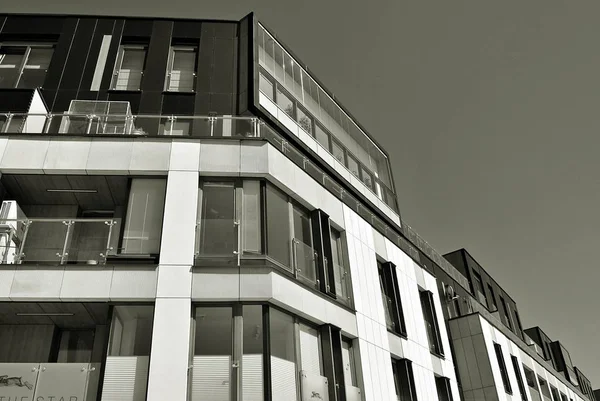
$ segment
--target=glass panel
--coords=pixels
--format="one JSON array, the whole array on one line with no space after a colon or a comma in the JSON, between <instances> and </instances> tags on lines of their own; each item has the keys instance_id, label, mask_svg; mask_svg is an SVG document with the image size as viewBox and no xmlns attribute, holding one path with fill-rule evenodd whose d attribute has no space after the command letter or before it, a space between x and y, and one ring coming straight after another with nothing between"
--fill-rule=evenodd
<instances>
[{"instance_id":1,"label":"glass panel","mask_svg":"<svg viewBox=\"0 0 600 401\"><path fill-rule=\"evenodd\" d=\"M292 401L297 399L296 376L296 369L294 324L293 317L272 308L270 310L270 331L271 365L272 401Z\"/></svg>"},{"instance_id":2,"label":"glass panel","mask_svg":"<svg viewBox=\"0 0 600 401\"><path fill-rule=\"evenodd\" d=\"M262 313L262 306L258 305L243 305L243 355L242 378L242 389L243 401L263 401L263 336Z\"/></svg>"},{"instance_id":3,"label":"glass panel","mask_svg":"<svg viewBox=\"0 0 600 401\"><path fill-rule=\"evenodd\" d=\"M277 97L276 101L278 106L287 114L292 117L294 116L294 104L290 97L286 94L282 92L278 87L277 89Z\"/></svg>"},{"instance_id":4,"label":"glass panel","mask_svg":"<svg viewBox=\"0 0 600 401\"><path fill-rule=\"evenodd\" d=\"M158 131L158 135L175 136L189 136L192 123L191 119L188 120L175 118L172 122L170 118L162 118L159 127Z\"/></svg>"},{"instance_id":5,"label":"glass panel","mask_svg":"<svg viewBox=\"0 0 600 401\"><path fill-rule=\"evenodd\" d=\"M231 394L232 336L232 309L228 307L197 307L195 316L196 324L192 378L191 401L229 401Z\"/></svg>"},{"instance_id":6,"label":"glass panel","mask_svg":"<svg viewBox=\"0 0 600 401\"><path fill-rule=\"evenodd\" d=\"M6 115L0 115L0 133L6 132L9 133L21 133L24 123L24 116L13 115L7 128L6 125L8 118ZM3 72L0 68L0 74Z\"/></svg>"},{"instance_id":7,"label":"glass panel","mask_svg":"<svg viewBox=\"0 0 600 401\"><path fill-rule=\"evenodd\" d=\"M266 197L267 211L266 221L267 231L267 252L269 256L281 263L286 267L290 267L290 235L289 206L287 196L271 185L267 185Z\"/></svg>"},{"instance_id":8,"label":"glass panel","mask_svg":"<svg viewBox=\"0 0 600 401\"><path fill-rule=\"evenodd\" d=\"M301 370L314 375L322 375L320 344L318 330L300 323L299 328L300 356L301 358Z\"/></svg>"},{"instance_id":9,"label":"glass panel","mask_svg":"<svg viewBox=\"0 0 600 401\"><path fill-rule=\"evenodd\" d=\"M360 177L359 169L359 165L357 161L352 155L348 154L347 155L347 166L350 171L354 176L359 177Z\"/></svg>"},{"instance_id":10,"label":"glass panel","mask_svg":"<svg viewBox=\"0 0 600 401\"><path fill-rule=\"evenodd\" d=\"M356 374L353 348L349 341L344 340L342 343L342 358L344 369L344 374L345 382L346 386L357 386L356 379Z\"/></svg>"},{"instance_id":11,"label":"glass panel","mask_svg":"<svg viewBox=\"0 0 600 401\"><path fill-rule=\"evenodd\" d=\"M288 54L284 51L284 79L283 83L285 88L291 93L294 93L294 85L295 87L294 78L294 64L295 64Z\"/></svg>"},{"instance_id":12,"label":"glass panel","mask_svg":"<svg viewBox=\"0 0 600 401\"><path fill-rule=\"evenodd\" d=\"M52 221L48 222L42 221L31 222L24 245L22 259L24 262L47 263L60 263L67 236L67 231L68 225L61 221ZM67 252L69 247L69 241L67 241Z\"/></svg>"},{"instance_id":13,"label":"glass panel","mask_svg":"<svg viewBox=\"0 0 600 401\"><path fill-rule=\"evenodd\" d=\"M260 254L262 251L262 237L260 205L260 182L245 180L243 183L243 210L242 214L243 218L242 225L242 231L243 251Z\"/></svg>"},{"instance_id":14,"label":"glass panel","mask_svg":"<svg viewBox=\"0 0 600 401\"><path fill-rule=\"evenodd\" d=\"M347 301L349 297L348 294L348 287L346 271L344 267L343 246L341 235L337 230L331 228L330 230L332 254L332 261L334 269L335 284L335 288L338 299L343 301Z\"/></svg>"},{"instance_id":15,"label":"glass panel","mask_svg":"<svg viewBox=\"0 0 600 401\"><path fill-rule=\"evenodd\" d=\"M42 86L44 82L46 73L52 57L54 49L52 48L38 48L32 47L29 54L28 59L24 67L18 86L20 88L34 88Z\"/></svg>"},{"instance_id":16,"label":"glass panel","mask_svg":"<svg viewBox=\"0 0 600 401\"><path fill-rule=\"evenodd\" d=\"M301 108L297 108L297 121L301 128L306 132L311 135L313 134L312 129L312 120Z\"/></svg>"},{"instance_id":17,"label":"glass panel","mask_svg":"<svg viewBox=\"0 0 600 401\"><path fill-rule=\"evenodd\" d=\"M382 273L382 269L380 267L379 271L379 275L380 287L382 295L383 303L385 314L387 326L389 330L394 330L395 325L394 320L392 314L392 307L393 302L386 292L386 288L384 284L384 278Z\"/></svg>"},{"instance_id":18,"label":"glass panel","mask_svg":"<svg viewBox=\"0 0 600 401\"><path fill-rule=\"evenodd\" d=\"M8 46L4 47L0 47L0 88L12 88L16 85L23 60L23 58L27 50L26 46Z\"/></svg>"},{"instance_id":19,"label":"glass panel","mask_svg":"<svg viewBox=\"0 0 600 401\"><path fill-rule=\"evenodd\" d=\"M61 330L60 335L59 349L56 363L89 363L91 360L92 352L94 341L94 330Z\"/></svg>"},{"instance_id":20,"label":"glass panel","mask_svg":"<svg viewBox=\"0 0 600 401\"><path fill-rule=\"evenodd\" d=\"M120 225L110 226L111 219L103 221L92 221L88 222L79 220L74 223L72 227L72 237L68 257L69 262L85 262L91 265L104 263L106 258L109 236L109 231L111 234L111 238L118 235L120 231Z\"/></svg>"},{"instance_id":21,"label":"glass panel","mask_svg":"<svg viewBox=\"0 0 600 401\"><path fill-rule=\"evenodd\" d=\"M265 34L264 43L265 43L264 62L264 67L274 76L275 66L274 55L275 49L274 51L275 42L269 35Z\"/></svg>"},{"instance_id":22,"label":"glass panel","mask_svg":"<svg viewBox=\"0 0 600 401\"><path fill-rule=\"evenodd\" d=\"M335 158L343 165L345 166L344 148L338 143L336 141L332 140L332 153Z\"/></svg>"},{"instance_id":23,"label":"glass panel","mask_svg":"<svg viewBox=\"0 0 600 401\"><path fill-rule=\"evenodd\" d=\"M158 254L160 247L160 238L161 234L163 217L166 188L166 179L141 179L132 179L127 212L126 224L123 236L123 248L122 253L127 254Z\"/></svg>"},{"instance_id":24,"label":"glass panel","mask_svg":"<svg viewBox=\"0 0 600 401\"><path fill-rule=\"evenodd\" d=\"M141 84L146 54L146 49L142 49L124 48L123 50L122 61L119 69L117 72L117 76L114 89L119 90L138 90L141 88Z\"/></svg>"},{"instance_id":25,"label":"glass panel","mask_svg":"<svg viewBox=\"0 0 600 401\"><path fill-rule=\"evenodd\" d=\"M283 50L278 43L274 43L274 62L275 60L274 69L274 75L279 82L283 84L284 82L284 78L283 55Z\"/></svg>"},{"instance_id":26,"label":"glass panel","mask_svg":"<svg viewBox=\"0 0 600 401\"><path fill-rule=\"evenodd\" d=\"M174 48L173 53L172 68L170 72L168 90L171 91L183 91L190 92L194 90L195 69L197 56L196 49L189 48L189 49Z\"/></svg>"},{"instance_id":27,"label":"glass panel","mask_svg":"<svg viewBox=\"0 0 600 401\"><path fill-rule=\"evenodd\" d=\"M373 183L373 179L371 175L367 170L363 168L362 171L362 180L365 185L370 189L373 191L374 190Z\"/></svg>"},{"instance_id":28,"label":"glass panel","mask_svg":"<svg viewBox=\"0 0 600 401\"><path fill-rule=\"evenodd\" d=\"M318 142L328 151L329 151L329 134L325 131L317 124L315 126L315 137Z\"/></svg>"},{"instance_id":29,"label":"glass panel","mask_svg":"<svg viewBox=\"0 0 600 401\"><path fill-rule=\"evenodd\" d=\"M269 98L269 99L274 100L274 97L273 84L270 80L266 78L261 74L259 74L259 90Z\"/></svg>"},{"instance_id":30,"label":"glass panel","mask_svg":"<svg viewBox=\"0 0 600 401\"><path fill-rule=\"evenodd\" d=\"M237 248L237 234L235 224L235 188L234 183L230 182L217 183L213 182L205 182L202 187L202 202L199 243L199 251L200 255L214 255L233 256L234 252Z\"/></svg>"}]
</instances>

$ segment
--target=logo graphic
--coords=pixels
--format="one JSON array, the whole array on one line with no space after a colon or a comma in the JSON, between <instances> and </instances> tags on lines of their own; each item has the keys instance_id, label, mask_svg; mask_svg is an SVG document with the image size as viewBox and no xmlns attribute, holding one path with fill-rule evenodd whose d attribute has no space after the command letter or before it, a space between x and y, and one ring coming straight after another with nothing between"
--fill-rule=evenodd
<instances>
[{"instance_id":1,"label":"logo graphic","mask_svg":"<svg viewBox=\"0 0 600 401\"><path fill-rule=\"evenodd\" d=\"M309 398L313 399L314 398L323 400L321 399L323 399L321 395L319 395L321 394L315 391L312 391L311 397Z\"/></svg>"},{"instance_id":2,"label":"logo graphic","mask_svg":"<svg viewBox=\"0 0 600 401\"><path fill-rule=\"evenodd\" d=\"M14 386L21 387L25 387L31 390L33 389L33 385L31 383L22 380L22 377L9 377L6 375L1 375L0 378L0 387L9 387Z\"/></svg>"}]
</instances>

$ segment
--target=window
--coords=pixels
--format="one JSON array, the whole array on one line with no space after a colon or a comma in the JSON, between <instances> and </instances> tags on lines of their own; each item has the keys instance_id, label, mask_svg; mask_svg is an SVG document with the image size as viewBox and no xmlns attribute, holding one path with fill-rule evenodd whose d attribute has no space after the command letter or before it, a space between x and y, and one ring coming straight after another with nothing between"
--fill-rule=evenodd
<instances>
[{"instance_id":1,"label":"window","mask_svg":"<svg viewBox=\"0 0 600 401\"><path fill-rule=\"evenodd\" d=\"M538 392L538 387L536 381L535 373L524 365L522 365L525 375L526 381L529 388L530 386L530 390Z\"/></svg>"},{"instance_id":2,"label":"window","mask_svg":"<svg viewBox=\"0 0 600 401\"><path fill-rule=\"evenodd\" d=\"M294 103L290 96L281 88L277 87L277 91L276 102L279 107L287 114L294 119Z\"/></svg>"},{"instance_id":3,"label":"window","mask_svg":"<svg viewBox=\"0 0 600 401\"><path fill-rule=\"evenodd\" d=\"M237 229L235 223L235 182L204 182L200 191L201 203L199 230L197 250L199 255L225 256L232 257L237 249Z\"/></svg>"},{"instance_id":4,"label":"window","mask_svg":"<svg viewBox=\"0 0 600 401\"><path fill-rule=\"evenodd\" d=\"M363 183L370 189L373 191L374 191L374 184L372 176L365 168L362 168L361 174Z\"/></svg>"},{"instance_id":5,"label":"window","mask_svg":"<svg viewBox=\"0 0 600 401\"><path fill-rule=\"evenodd\" d=\"M306 132L311 135L313 134L312 123L313 125L312 119L301 107L297 107L297 121L301 128Z\"/></svg>"},{"instance_id":6,"label":"window","mask_svg":"<svg viewBox=\"0 0 600 401\"><path fill-rule=\"evenodd\" d=\"M401 304L397 278L394 264L390 262L382 263L378 262L380 284L387 325L388 329L400 335L406 336L406 331L403 313Z\"/></svg>"},{"instance_id":7,"label":"window","mask_svg":"<svg viewBox=\"0 0 600 401\"><path fill-rule=\"evenodd\" d=\"M512 332L513 328L512 323L511 321L509 308L504 299L501 295L500 297L501 305L502 305L505 323L509 328Z\"/></svg>"},{"instance_id":8,"label":"window","mask_svg":"<svg viewBox=\"0 0 600 401\"><path fill-rule=\"evenodd\" d=\"M146 55L147 50L146 46L136 45L121 45L115 67L112 86L110 87L114 90L125 90L136 91L141 89L141 82L145 65Z\"/></svg>"},{"instance_id":9,"label":"window","mask_svg":"<svg viewBox=\"0 0 600 401\"><path fill-rule=\"evenodd\" d=\"M317 283L315 260L315 252L313 248L312 233L311 219L308 211L299 205L293 203L292 210L293 238L292 248L296 275L312 283Z\"/></svg>"},{"instance_id":10,"label":"window","mask_svg":"<svg viewBox=\"0 0 600 401\"><path fill-rule=\"evenodd\" d=\"M166 187L166 179L150 179L136 178L131 181L126 220L122 244L122 253L127 254L150 255L159 253L160 246Z\"/></svg>"},{"instance_id":11,"label":"window","mask_svg":"<svg viewBox=\"0 0 600 401\"><path fill-rule=\"evenodd\" d=\"M48 67L52 57L54 49L53 45L36 45L17 44L13 45L0 45L0 88L35 88L43 85Z\"/></svg>"},{"instance_id":12,"label":"window","mask_svg":"<svg viewBox=\"0 0 600 401\"><path fill-rule=\"evenodd\" d=\"M332 262L334 271L335 287L335 293L338 299L346 302L350 299L349 292L349 285L348 274L345 265L344 249L345 249L344 243L340 232L333 228L330 228L332 255Z\"/></svg>"},{"instance_id":13,"label":"window","mask_svg":"<svg viewBox=\"0 0 600 401\"><path fill-rule=\"evenodd\" d=\"M550 399L551 399L551 395L550 390L548 384L546 380L542 378L538 375L538 380L542 395L547 398Z\"/></svg>"},{"instance_id":14,"label":"window","mask_svg":"<svg viewBox=\"0 0 600 401\"><path fill-rule=\"evenodd\" d=\"M555 387L551 385L551 387L550 385L552 397L554 401L560 401L558 389Z\"/></svg>"},{"instance_id":15,"label":"window","mask_svg":"<svg viewBox=\"0 0 600 401\"><path fill-rule=\"evenodd\" d=\"M436 314L433 296L432 292L428 291L421 291L420 294L421 305L429 341L431 352L437 355L443 355L443 348L441 338L441 336Z\"/></svg>"},{"instance_id":16,"label":"window","mask_svg":"<svg viewBox=\"0 0 600 401\"><path fill-rule=\"evenodd\" d=\"M510 394L512 394L512 390L505 363L503 354L502 349L500 345L494 342L494 347L496 355L497 360L501 374L502 379L505 391Z\"/></svg>"},{"instance_id":17,"label":"window","mask_svg":"<svg viewBox=\"0 0 600 401\"><path fill-rule=\"evenodd\" d=\"M170 51L166 81L166 91L187 92L193 92L195 87L196 68L197 58L197 48L190 46L172 46Z\"/></svg>"},{"instance_id":18,"label":"window","mask_svg":"<svg viewBox=\"0 0 600 401\"><path fill-rule=\"evenodd\" d=\"M274 100L274 86L271 80L267 78L261 73L259 75L259 90L269 98L269 99Z\"/></svg>"},{"instance_id":19,"label":"window","mask_svg":"<svg viewBox=\"0 0 600 401\"><path fill-rule=\"evenodd\" d=\"M439 401L453 401L453 399L450 384L450 380L445 377L436 377L435 379L436 383L436 387Z\"/></svg>"},{"instance_id":20,"label":"window","mask_svg":"<svg viewBox=\"0 0 600 401\"><path fill-rule=\"evenodd\" d=\"M517 357L513 355L511 355L511 360L517 381L518 386L522 401L527 401L527 397L522 376L520 371L519 364Z\"/></svg>"},{"instance_id":21,"label":"window","mask_svg":"<svg viewBox=\"0 0 600 401\"><path fill-rule=\"evenodd\" d=\"M487 308L487 301L483 284L482 279L479 273L475 271L472 270L473 280L474 291L474 295L476 296L480 303L484 304Z\"/></svg>"},{"instance_id":22,"label":"window","mask_svg":"<svg viewBox=\"0 0 600 401\"><path fill-rule=\"evenodd\" d=\"M267 184L266 193L266 204L267 216L266 220L267 238L267 254L276 261L288 269L291 269L290 258L290 251L291 247L288 197L272 185Z\"/></svg>"},{"instance_id":23,"label":"window","mask_svg":"<svg viewBox=\"0 0 600 401\"><path fill-rule=\"evenodd\" d=\"M315 124L315 137L317 141L322 147L328 151L329 151L330 147L329 146L329 134L322 128L321 128L319 124Z\"/></svg>"},{"instance_id":24,"label":"window","mask_svg":"<svg viewBox=\"0 0 600 401\"><path fill-rule=\"evenodd\" d=\"M494 311L498 309L496 300L492 285L488 283L488 291L490 295L491 299L491 303L493 307Z\"/></svg>"},{"instance_id":25,"label":"window","mask_svg":"<svg viewBox=\"0 0 600 401\"><path fill-rule=\"evenodd\" d=\"M337 141L332 139L332 153L336 160L340 163L345 166L346 164L345 162L344 149Z\"/></svg>"},{"instance_id":26,"label":"window","mask_svg":"<svg viewBox=\"0 0 600 401\"><path fill-rule=\"evenodd\" d=\"M274 400L297 400L297 385L296 364L294 318L284 313L274 309L270 309L270 351L272 398Z\"/></svg>"},{"instance_id":27,"label":"window","mask_svg":"<svg viewBox=\"0 0 600 401\"><path fill-rule=\"evenodd\" d=\"M347 154L347 166L351 173L358 178L360 177L360 173L358 161L355 158L355 157L348 153Z\"/></svg>"},{"instance_id":28,"label":"window","mask_svg":"<svg viewBox=\"0 0 600 401\"><path fill-rule=\"evenodd\" d=\"M249 401L260 400L264 400L263 359L264 346L263 327L263 306L259 305L243 305L243 339L242 376L243 400Z\"/></svg>"},{"instance_id":29,"label":"window","mask_svg":"<svg viewBox=\"0 0 600 401\"><path fill-rule=\"evenodd\" d=\"M344 339L342 342L342 359L344 371L344 381L346 386L357 387L356 366L355 358L354 354L354 350L352 346L352 341Z\"/></svg>"},{"instance_id":30,"label":"window","mask_svg":"<svg viewBox=\"0 0 600 401\"><path fill-rule=\"evenodd\" d=\"M406 359L400 359L402 360L392 361L393 371L396 393L399 401L417 401L416 391L412 366L412 362Z\"/></svg>"},{"instance_id":31,"label":"window","mask_svg":"<svg viewBox=\"0 0 600 401\"><path fill-rule=\"evenodd\" d=\"M302 371L311 376L321 376L323 372L322 365L322 361L320 339L318 330L304 324L299 324L299 338L301 366L301 371Z\"/></svg>"},{"instance_id":32,"label":"window","mask_svg":"<svg viewBox=\"0 0 600 401\"><path fill-rule=\"evenodd\" d=\"M568 400L567 396L563 393L561 391L560 396L560 400L563 401L568 401Z\"/></svg>"}]
</instances>

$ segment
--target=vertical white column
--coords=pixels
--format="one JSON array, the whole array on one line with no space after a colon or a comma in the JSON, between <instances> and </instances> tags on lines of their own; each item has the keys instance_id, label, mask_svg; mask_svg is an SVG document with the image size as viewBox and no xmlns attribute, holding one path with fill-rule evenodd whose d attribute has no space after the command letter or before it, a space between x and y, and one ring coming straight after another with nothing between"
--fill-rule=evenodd
<instances>
[{"instance_id":1,"label":"vertical white column","mask_svg":"<svg viewBox=\"0 0 600 401\"><path fill-rule=\"evenodd\" d=\"M171 163L167 185L159 267L148 385L147 401L185 401L187 396L190 343L192 266L194 257L194 245L199 176L198 172L200 143L182 142L173 142L171 157Z\"/></svg>"}]
</instances>

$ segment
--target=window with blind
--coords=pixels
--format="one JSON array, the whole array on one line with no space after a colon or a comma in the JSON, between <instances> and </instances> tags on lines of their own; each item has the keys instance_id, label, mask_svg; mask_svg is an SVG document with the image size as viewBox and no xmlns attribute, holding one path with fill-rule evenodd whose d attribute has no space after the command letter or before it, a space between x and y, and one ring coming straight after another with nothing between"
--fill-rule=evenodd
<instances>
[{"instance_id":1,"label":"window with blind","mask_svg":"<svg viewBox=\"0 0 600 401\"><path fill-rule=\"evenodd\" d=\"M170 50L167 72L165 83L167 91L184 92L193 92L195 88L195 84L197 64L198 50L196 46L172 46Z\"/></svg>"},{"instance_id":2,"label":"window with blind","mask_svg":"<svg viewBox=\"0 0 600 401\"><path fill-rule=\"evenodd\" d=\"M438 324L436 311L432 292L428 291L421 291L420 294L421 305L430 346L430 351L437 355L443 355L443 348L439 325Z\"/></svg>"},{"instance_id":3,"label":"window with blind","mask_svg":"<svg viewBox=\"0 0 600 401\"><path fill-rule=\"evenodd\" d=\"M111 89L115 90L136 91L141 89L141 83L146 59L147 47L143 45L121 45L115 66Z\"/></svg>"},{"instance_id":4,"label":"window with blind","mask_svg":"<svg viewBox=\"0 0 600 401\"><path fill-rule=\"evenodd\" d=\"M16 44L0 44L0 88L34 88L42 86L54 51L54 45Z\"/></svg>"}]
</instances>

